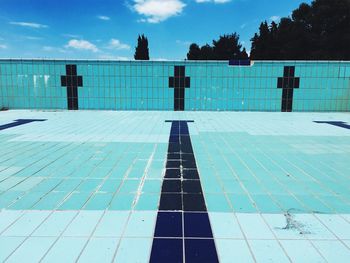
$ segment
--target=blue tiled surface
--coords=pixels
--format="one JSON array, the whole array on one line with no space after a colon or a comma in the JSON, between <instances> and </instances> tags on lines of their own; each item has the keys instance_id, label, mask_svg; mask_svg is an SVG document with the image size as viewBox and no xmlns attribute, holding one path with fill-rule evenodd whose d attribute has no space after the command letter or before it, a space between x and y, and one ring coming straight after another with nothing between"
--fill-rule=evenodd
<instances>
[{"instance_id":1,"label":"blue tiled surface","mask_svg":"<svg viewBox=\"0 0 350 263\"><path fill-rule=\"evenodd\" d=\"M155 228L167 153L171 123L164 122L173 119L195 120L188 125L215 245L220 262L262 262L347 262L350 255L350 187L349 183L350 139L349 131L333 125L315 123L314 120L341 120L349 124L350 115L345 113L273 113L131 112L65 112L9 111L0 113L0 125L22 118L48 119L44 122L34 122L0 131L0 261L18 262L24 259L47 262L63 261L72 262L98 258L105 262L148 262L151 257L151 249L157 232ZM187 262L194 262L201 256L195 252L211 240L207 238L196 240L196 233L202 229L199 223L189 229L179 228L169 228L167 222L158 238L173 238L169 244L185 232L186 240L178 239L179 252L164 249L164 255L154 255L161 258L173 253L183 259L183 253L188 256ZM186 220L187 214L177 212L179 221Z\"/></svg>"},{"instance_id":2,"label":"blue tiled surface","mask_svg":"<svg viewBox=\"0 0 350 263\"><path fill-rule=\"evenodd\" d=\"M174 66L186 66L186 76L190 77L191 86L184 91L185 95L184 106L185 110L230 111L275 111L280 112L282 107L282 89L277 89L277 79L284 76L284 67L295 66L295 77L300 78L300 87L294 90L293 101L293 111L309 112L320 111L350 111L349 96L350 62L324 61L254 61L251 66L229 66L228 61L191 62L157 61L99 61L67 60L0 60L0 108L5 107L12 109L68 109L67 88L61 85L61 76L66 76L66 65L77 65L77 74L83 78L83 87L78 87L78 99L79 109L122 110L174 110L174 89L169 87L169 77L174 77Z\"/></svg>"}]
</instances>

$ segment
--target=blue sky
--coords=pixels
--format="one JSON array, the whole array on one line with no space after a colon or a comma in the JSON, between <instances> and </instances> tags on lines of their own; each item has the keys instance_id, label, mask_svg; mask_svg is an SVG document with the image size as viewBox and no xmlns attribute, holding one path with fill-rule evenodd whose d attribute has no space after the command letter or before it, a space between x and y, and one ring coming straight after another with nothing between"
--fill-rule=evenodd
<instances>
[{"instance_id":1,"label":"blue sky","mask_svg":"<svg viewBox=\"0 0 350 263\"><path fill-rule=\"evenodd\" d=\"M213 39L217 39L220 34L236 32L240 35L242 44L250 51L250 39L258 29L260 22L266 20L277 20L281 17L290 15L291 11L298 7L301 2L310 3L312 0L164 0L0 0L0 57L47 58L132 59L138 34L143 33L149 38L150 58L155 60L170 59L185 59L189 44L193 42L200 44L211 43Z\"/></svg>"}]
</instances>

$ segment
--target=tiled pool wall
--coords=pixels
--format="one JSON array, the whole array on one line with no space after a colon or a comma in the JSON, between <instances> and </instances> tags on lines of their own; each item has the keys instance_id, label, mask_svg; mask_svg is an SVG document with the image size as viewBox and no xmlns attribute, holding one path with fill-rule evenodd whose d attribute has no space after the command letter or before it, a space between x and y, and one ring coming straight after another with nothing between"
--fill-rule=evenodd
<instances>
[{"instance_id":1,"label":"tiled pool wall","mask_svg":"<svg viewBox=\"0 0 350 263\"><path fill-rule=\"evenodd\" d=\"M167 61L108 61L86 60L2 60L0 62L0 106L12 109L74 109L111 110L164 110L229 111L307 111L350 111L350 62L312 61L253 61L250 66L229 66L228 61L220 62L195 62L185 61L181 62Z\"/></svg>"}]
</instances>

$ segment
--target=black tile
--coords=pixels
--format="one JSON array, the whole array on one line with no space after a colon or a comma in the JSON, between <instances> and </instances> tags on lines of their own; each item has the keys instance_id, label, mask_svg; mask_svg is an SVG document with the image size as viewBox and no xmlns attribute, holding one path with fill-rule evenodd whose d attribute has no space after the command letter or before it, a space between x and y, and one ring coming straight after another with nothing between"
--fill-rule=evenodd
<instances>
[{"instance_id":1,"label":"black tile","mask_svg":"<svg viewBox=\"0 0 350 263\"><path fill-rule=\"evenodd\" d=\"M180 158L180 153L171 153L167 154L167 160L179 160Z\"/></svg>"},{"instance_id":2,"label":"black tile","mask_svg":"<svg viewBox=\"0 0 350 263\"><path fill-rule=\"evenodd\" d=\"M180 193L182 192L181 185L181 180L163 180L162 189L162 193Z\"/></svg>"},{"instance_id":3,"label":"black tile","mask_svg":"<svg viewBox=\"0 0 350 263\"><path fill-rule=\"evenodd\" d=\"M169 153L173 153L180 152L180 144L178 143L169 143L168 147L168 151Z\"/></svg>"},{"instance_id":4,"label":"black tile","mask_svg":"<svg viewBox=\"0 0 350 263\"><path fill-rule=\"evenodd\" d=\"M201 194L183 194L183 210L186 211L195 211L193 212L200 211L206 211L206 207L203 195Z\"/></svg>"},{"instance_id":5,"label":"black tile","mask_svg":"<svg viewBox=\"0 0 350 263\"><path fill-rule=\"evenodd\" d=\"M181 164L184 169L193 169L197 168L196 163L195 161L181 161Z\"/></svg>"},{"instance_id":6,"label":"black tile","mask_svg":"<svg viewBox=\"0 0 350 263\"><path fill-rule=\"evenodd\" d=\"M158 212L155 231L154 237L182 237L182 212Z\"/></svg>"},{"instance_id":7,"label":"black tile","mask_svg":"<svg viewBox=\"0 0 350 263\"><path fill-rule=\"evenodd\" d=\"M181 177L181 173L180 169L166 169L165 175L165 179L176 179Z\"/></svg>"},{"instance_id":8,"label":"black tile","mask_svg":"<svg viewBox=\"0 0 350 263\"><path fill-rule=\"evenodd\" d=\"M186 180L182 181L182 189L184 193L202 193L202 191L201 184L199 180Z\"/></svg>"},{"instance_id":9,"label":"black tile","mask_svg":"<svg viewBox=\"0 0 350 263\"><path fill-rule=\"evenodd\" d=\"M183 178L186 179L199 179L199 175L197 169L184 169L183 172Z\"/></svg>"},{"instance_id":10,"label":"black tile","mask_svg":"<svg viewBox=\"0 0 350 263\"><path fill-rule=\"evenodd\" d=\"M181 162L177 160L170 160L170 161L168 160L166 164L166 168L179 168L181 164Z\"/></svg>"},{"instance_id":11,"label":"black tile","mask_svg":"<svg viewBox=\"0 0 350 263\"><path fill-rule=\"evenodd\" d=\"M159 210L164 211L178 211L182 210L182 195L178 193L162 193L160 199Z\"/></svg>"},{"instance_id":12,"label":"black tile","mask_svg":"<svg viewBox=\"0 0 350 263\"><path fill-rule=\"evenodd\" d=\"M155 263L162 263L166 262L175 263L179 263L183 262L183 243L182 239L165 239L155 238L153 241L152 249L150 258L150 262ZM137 254L137 251L133 252Z\"/></svg>"},{"instance_id":13,"label":"black tile","mask_svg":"<svg viewBox=\"0 0 350 263\"><path fill-rule=\"evenodd\" d=\"M181 155L181 159L184 161L191 161L195 162L195 158L193 154L191 153L184 153L182 154Z\"/></svg>"},{"instance_id":14,"label":"black tile","mask_svg":"<svg viewBox=\"0 0 350 263\"><path fill-rule=\"evenodd\" d=\"M185 239L185 261L189 263L196 262L208 262L212 263L219 262L214 241L213 239ZM236 260L232 259L232 263Z\"/></svg>"},{"instance_id":15,"label":"black tile","mask_svg":"<svg viewBox=\"0 0 350 263\"><path fill-rule=\"evenodd\" d=\"M186 213L185 211L184 216L184 237L187 238L195 237L202 238L213 238L211 227L209 220L208 213Z\"/></svg>"}]
</instances>

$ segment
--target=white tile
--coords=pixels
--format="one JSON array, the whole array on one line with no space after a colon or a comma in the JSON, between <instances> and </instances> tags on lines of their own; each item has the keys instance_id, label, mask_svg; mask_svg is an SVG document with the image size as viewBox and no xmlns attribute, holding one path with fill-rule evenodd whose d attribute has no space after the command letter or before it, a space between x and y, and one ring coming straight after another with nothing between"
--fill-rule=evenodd
<instances>
[{"instance_id":1,"label":"white tile","mask_svg":"<svg viewBox=\"0 0 350 263\"><path fill-rule=\"evenodd\" d=\"M95 232L94 233L94 237L118 237L122 235L123 230L126 225L127 220L130 213L129 211L106 211L100 222L97 227Z\"/></svg>"},{"instance_id":2,"label":"white tile","mask_svg":"<svg viewBox=\"0 0 350 263\"><path fill-rule=\"evenodd\" d=\"M335 235L341 239L350 239L350 223L344 220L344 219L337 215L336 215L317 214L316 216L332 231Z\"/></svg>"},{"instance_id":3,"label":"white tile","mask_svg":"<svg viewBox=\"0 0 350 263\"><path fill-rule=\"evenodd\" d=\"M320 241L311 241L318 250L326 259L329 262L335 262L340 263L344 262L345 263L349 262L350 258L350 249L345 246L339 241L327 241L324 240Z\"/></svg>"}]
</instances>

